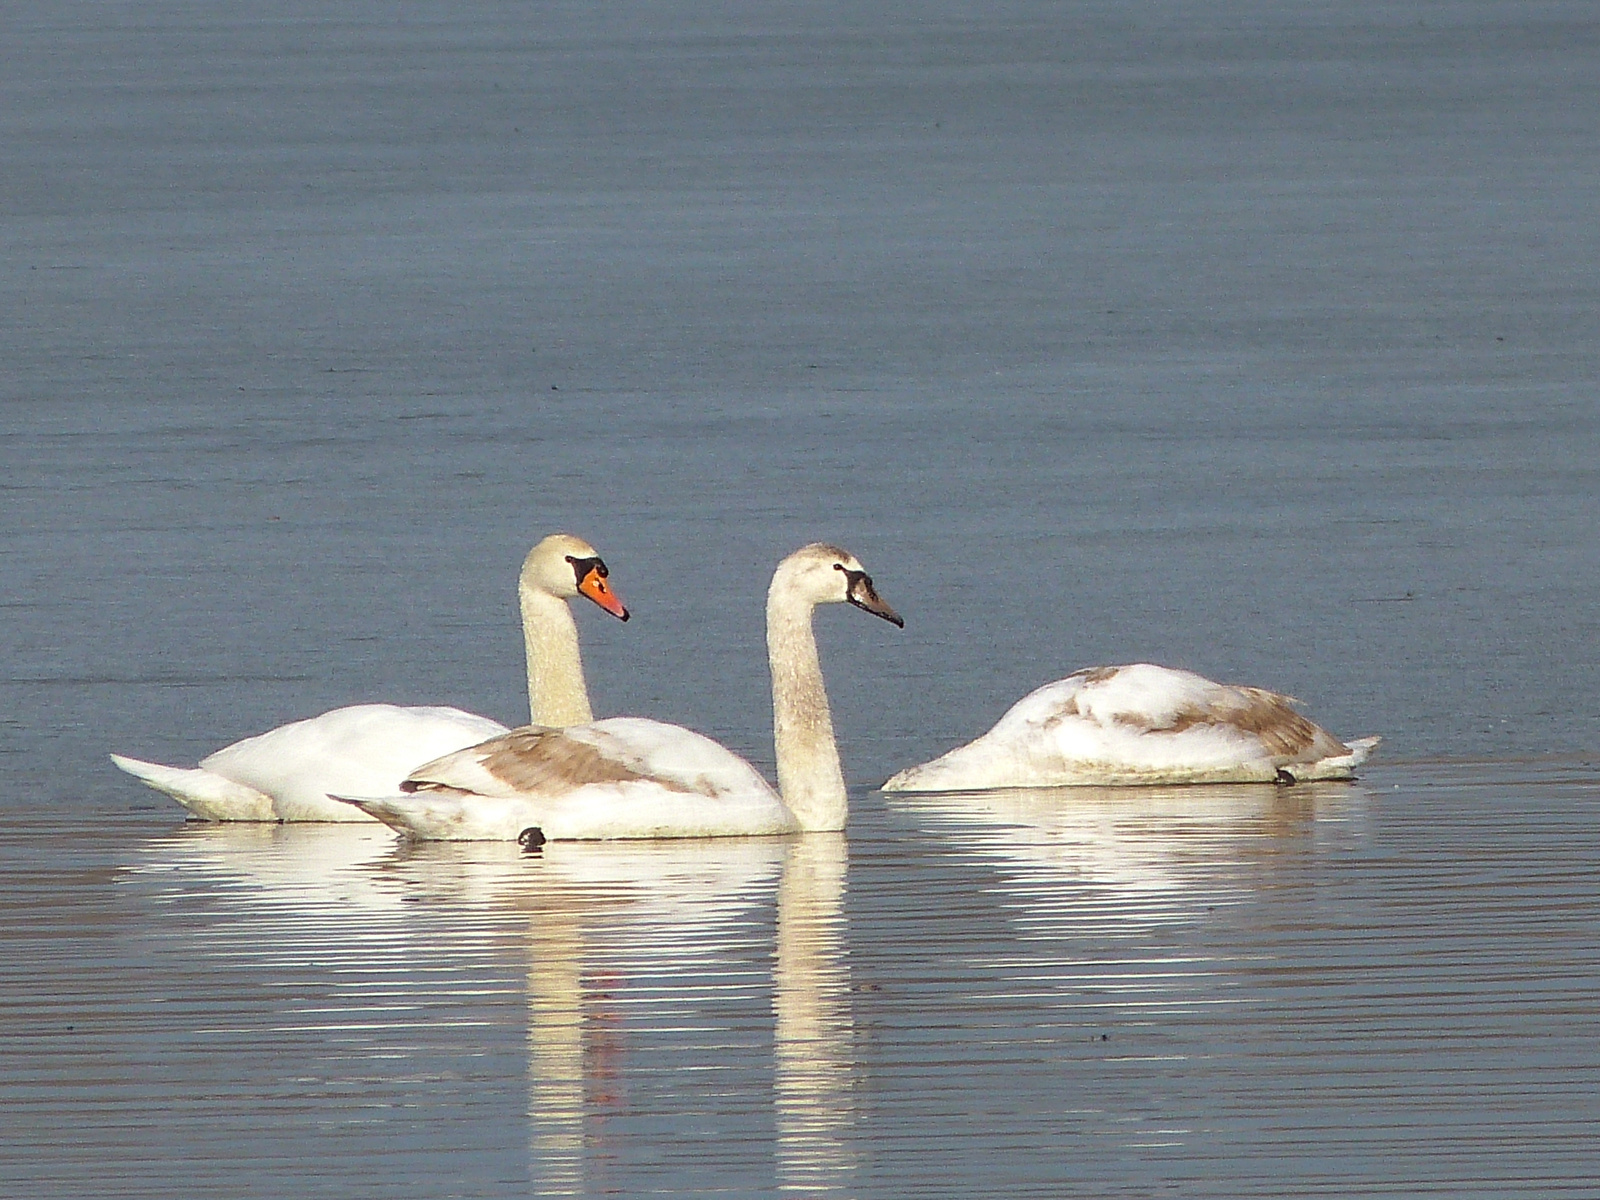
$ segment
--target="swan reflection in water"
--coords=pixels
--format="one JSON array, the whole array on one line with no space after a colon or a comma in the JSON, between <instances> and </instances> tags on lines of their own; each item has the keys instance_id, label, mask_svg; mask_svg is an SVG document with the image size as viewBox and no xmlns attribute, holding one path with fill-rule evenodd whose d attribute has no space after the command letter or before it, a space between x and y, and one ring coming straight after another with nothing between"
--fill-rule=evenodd
<instances>
[{"instance_id":1,"label":"swan reflection in water","mask_svg":"<svg viewBox=\"0 0 1600 1200\"><path fill-rule=\"evenodd\" d=\"M752 924L767 930L760 908L771 905L782 864L783 843L769 839L720 839L715 842L551 842L533 857L506 843L401 843L394 862L432 901L453 911L492 912L518 936L527 1000L528 1124L533 1192L538 1195L582 1195L605 1188L611 1160L619 1154L611 1128L632 1112L648 1080L632 1088L630 1055L626 1030L633 1021L644 1038L666 1029L683 1032L669 1050L674 1067L706 1066L696 1054L715 1025L714 1005L737 1000L749 982L736 963L748 954ZM681 1075L684 1093L692 1090L693 1075Z\"/></svg>"},{"instance_id":2,"label":"swan reflection in water","mask_svg":"<svg viewBox=\"0 0 1600 1200\"><path fill-rule=\"evenodd\" d=\"M1024 924L1069 922L1075 931L1102 925L1126 933L1135 927L1199 918L1218 905L1245 899L1263 879L1262 868L1276 859L1360 837L1368 795L1360 785L1336 781L1283 787L1268 784L1033 788L941 793L884 793L890 810L914 818L926 832L953 836L999 865L1004 902Z\"/></svg>"},{"instance_id":3,"label":"swan reflection in water","mask_svg":"<svg viewBox=\"0 0 1600 1200\"><path fill-rule=\"evenodd\" d=\"M680 995L660 994L662 1017L682 1020L679 1008L720 985L739 944L746 943L753 909L777 902L771 976L774 1029L774 1095L779 1189L824 1194L843 1189L853 1165L848 1140L854 1057L843 909L847 853L843 834L821 833L792 838L548 843L532 861L493 843L469 851L436 842L401 849L410 865L431 859L442 866L434 877L476 904L521 913L527 920L531 1147L538 1195L585 1195L587 1165L603 1147L605 1118L624 1113L628 1063L615 1035L621 979L640 974L677 980Z\"/></svg>"},{"instance_id":4,"label":"swan reflection in water","mask_svg":"<svg viewBox=\"0 0 1600 1200\"><path fill-rule=\"evenodd\" d=\"M853 1124L852 1089L855 1056L843 902L845 890L847 851L843 833L815 833L788 842L779 886L774 970L775 1068L779 1181L781 1189L820 1195L849 1193L855 1164L849 1132Z\"/></svg>"},{"instance_id":5,"label":"swan reflection in water","mask_svg":"<svg viewBox=\"0 0 1600 1200\"><path fill-rule=\"evenodd\" d=\"M639 1070L640 1037L669 1038L675 1064L726 1068L733 1039L724 1036L704 1063L692 1056L717 1041L718 1004L766 988L766 977L750 978L749 957L771 936L772 1060L778 1189L843 1194L853 1171L849 1140L854 1053L843 910L847 854L843 836L548 844L533 857L503 843L399 843L373 826L206 826L192 826L142 844L128 869L170 896L208 894L208 928L185 930L214 953L254 955L263 967L315 953L344 976L365 981L357 1007L371 1006L372 979L380 974L385 994L369 1013L374 1024L425 994L431 1013L447 1004L464 1025L492 1020L480 979L449 996L450 960L464 969L488 960L514 964L526 1001L529 1148L534 1195L579 1195L605 1189L609 1164L627 1153L614 1119L630 1115L630 1071ZM696 1116L692 1086L669 1095L677 1116ZM330 1025L351 1019L317 1001ZM748 1133L754 1139L773 1126L757 1122ZM763 911L776 904L775 931Z\"/></svg>"}]
</instances>

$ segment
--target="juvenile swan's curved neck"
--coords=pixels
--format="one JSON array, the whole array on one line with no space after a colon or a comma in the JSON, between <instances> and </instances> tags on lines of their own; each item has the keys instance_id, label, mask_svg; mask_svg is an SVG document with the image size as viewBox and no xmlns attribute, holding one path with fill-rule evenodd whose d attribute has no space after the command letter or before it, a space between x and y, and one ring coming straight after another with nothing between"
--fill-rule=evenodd
<instances>
[{"instance_id":1,"label":"juvenile swan's curved neck","mask_svg":"<svg viewBox=\"0 0 1600 1200\"><path fill-rule=\"evenodd\" d=\"M773 697L775 746L780 795L794 816L801 831L841 830L845 827L848 801L812 626L812 604L788 591L781 575L773 580L767 603L767 633Z\"/></svg>"},{"instance_id":2,"label":"juvenile swan's curved neck","mask_svg":"<svg viewBox=\"0 0 1600 1200\"><path fill-rule=\"evenodd\" d=\"M575 621L567 602L525 582L519 586L524 633L531 719L534 724L559 727L585 723L593 719L585 684Z\"/></svg>"}]
</instances>

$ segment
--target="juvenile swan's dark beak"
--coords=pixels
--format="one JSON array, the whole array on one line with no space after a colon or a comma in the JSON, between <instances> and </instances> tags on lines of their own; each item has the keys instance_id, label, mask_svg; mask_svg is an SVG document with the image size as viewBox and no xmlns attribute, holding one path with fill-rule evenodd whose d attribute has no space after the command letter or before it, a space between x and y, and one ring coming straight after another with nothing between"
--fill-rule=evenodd
<instances>
[{"instance_id":1,"label":"juvenile swan's dark beak","mask_svg":"<svg viewBox=\"0 0 1600 1200\"><path fill-rule=\"evenodd\" d=\"M871 577L864 572L845 570L847 581L847 598L849 603L857 607L891 622L898 627L904 628L904 621L896 611L880 598L875 589Z\"/></svg>"}]
</instances>

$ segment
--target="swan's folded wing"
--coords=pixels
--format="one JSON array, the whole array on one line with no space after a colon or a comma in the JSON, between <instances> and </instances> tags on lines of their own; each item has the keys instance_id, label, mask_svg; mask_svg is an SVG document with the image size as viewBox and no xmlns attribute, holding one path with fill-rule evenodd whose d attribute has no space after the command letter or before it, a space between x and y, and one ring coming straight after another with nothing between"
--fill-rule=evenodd
<instances>
[{"instance_id":1,"label":"swan's folded wing","mask_svg":"<svg viewBox=\"0 0 1600 1200\"><path fill-rule=\"evenodd\" d=\"M1283 695L1251 687L1225 687L1211 704L1197 709L1179 711L1172 727L1175 733L1185 727L1185 723L1230 727L1256 739L1273 758L1291 762L1312 762L1349 753L1349 748L1299 712L1291 699Z\"/></svg>"},{"instance_id":2,"label":"swan's folded wing","mask_svg":"<svg viewBox=\"0 0 1600 1200\"><path fill-rule=\"evenodd\" d=\"M1235 690L1187 671L1141 663L1122 666L1093 668L1077 672L1060 683L1078 682L1078 687L1061 709L1062 717L1082 717L1108 728L1119 727L1139 732L1168 732L1205 723L1205 714L1219 714L1228 707L1230 693Z\"/></svg>"},{"instance_id":3,"label":"swan's folded wing","mask_svg":"<svg viewBox=\"0 0 1600 1200\"><path fill-rule=\"evenodd\" d=\"M1180 734L1194 729L1249 739L1271 758L1285 762L1309 762L1348 753L1347 747L1298 711L1292 698L1260 688L1216 683L1189 672L1138 663L1131 666L1083 673L1084 683L1063 709L1063 715L1082 715L1108 728L1118 728L1141 734Z\"/></svg>"},{"instance_id":4,"label":"swan's folded wing","mask_svg":"<svg viewBox=\"0 0 1600 1200\"><path fill-rule=\"evenodd\" d=\"M447 791L489 797L535 796L557 797L591 784L621 782L640 778L639 773L605 755L595 745L573 738L561 729L532 725L521 727L424 764L411 772L401 787L404 792Z\"/></svg>"},{"instance_id":5,"label":"swan's folded wing","mask_svg":"<svg viewBox=\"0 0 1600 1200\"><path fill-rule=\"evenodd\" d=\"M708 737L683 727L644 718L625 717L601 720L567 731L576 739L586 740L618 768L631 770L667 789L711 797L762 796L776 800L776 793L749 762Z\"/></svg>"},{"instance_id":6,"label":"swan's folded wing","mask_svg":"<svg viewBox=\"0 0 1600 1200\"><path fill-rule=\"evenodd\" d=\"M272 820L349 820L354 814L326 801L328 793L367 795L393 793L411 768L505 732L499 723L454 709L371 704L337 709L239 741L205 758L200 767L260 791L273 799Z\"/></svg>"},{"instance_id":7,"label":"swan's folded wing","mask_svg":"<svg viewBox=\"0 0 1600 1200\"><path fill-rule=\"evenodd\" d=\"M1292 702L1267 692L1221 685L1191 672L1144 663L1079 669L1069 676L1041 686L1015 703L996 725L993 732L1049 729L1082 719L1106 729L1136 732L1169 732L1207 722L1228 723L1227 716L1259 705L1259 697L1279 701L1293 714ZM1264 723L1264 714L1257 713L1255 723Z\"/></svg>"},{"instance_id":8,"label":"swan's folded wing","mask_svg":"<svg viewBox=\"0 0 1600 1200\"><path fill-rule=\"evenodd\" d=\"M409 792L446 790L487 797L539 797L554 799L591 786L647 782L671 792L713 797L771 790L752 766L713 741L680 727L640 718L615 718L562 729L526 726L436 760L413 771L402 787Z\"/></svg>"}]
</instances>

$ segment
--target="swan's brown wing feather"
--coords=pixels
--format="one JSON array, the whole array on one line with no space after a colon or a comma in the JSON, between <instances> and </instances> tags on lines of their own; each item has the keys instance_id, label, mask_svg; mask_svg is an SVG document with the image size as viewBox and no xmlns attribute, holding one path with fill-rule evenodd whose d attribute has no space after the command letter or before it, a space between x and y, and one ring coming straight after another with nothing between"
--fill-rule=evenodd
<instances>
[{"instance_id":1,"label":"swan's brown wing feather","mask_svg":"<svg viewBox=\"0 0 1600 1200\"><path fill-rule=\"evenodd\" d=\"M1110 714L1111 721L1141 733L1178 733L1194 727L1227 726L1259 739L1268 754L1285 762L1306 762L1349 753L1349 748L1298 711L1292 698L1254 686L1211 684L1204 699L1185 703L1158 717L1144 710L1130 709ZM1075 672L1073 677L1082 677L1084 690L1108 681L1125 669L1120 667L1094 667ZM1085 715L1075 694L1062 705L1061 717Z\"/></svg>"},{"instance_id":2,"label":"swan's brown wing feather","mask_svg":"<svg viewBox=\"0 0 1600 1200\"><path fill-rule=\"evenodd\" d=\"M491 778L496 794L542 795L554 797L594 784L623 783L647 779L666 787L681 790L671 781L648 776L610 756L590 742L571 737L563 730L539 726L525 726L427 764L413 771L402 786L404 791L486 791L476 774L481 771Z\"/></svg>"},{"instance_id":3,"label":"swan's brown wing feather","mask_svg":"<svg viewBox=\"0 0 1600 1200\"><path fill-rule=\"evenodd\" d=\"M1179 732L1195 726L1227 726L1257 738L1271 756L1288 761L1314 761L1348 752L1348 748L1297 710L1291 698L1259 688L1233 685L1220 686L1208 703L1185 705L1172 714L1172 719L1158 727L1138 720L1137 715L1130 721L1119 715L1118 723L1132 723L1152 732Z\"/></svg>"}]
</instances>

